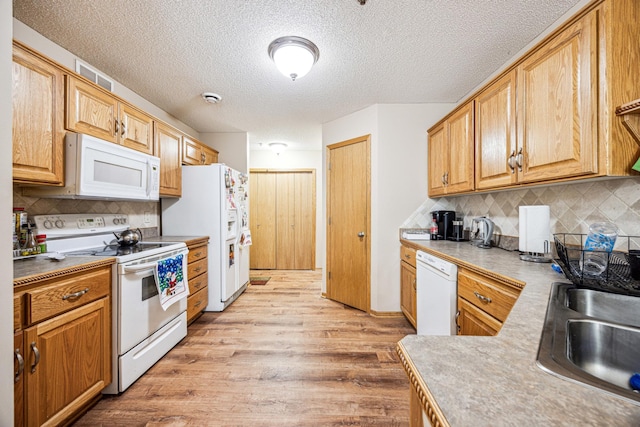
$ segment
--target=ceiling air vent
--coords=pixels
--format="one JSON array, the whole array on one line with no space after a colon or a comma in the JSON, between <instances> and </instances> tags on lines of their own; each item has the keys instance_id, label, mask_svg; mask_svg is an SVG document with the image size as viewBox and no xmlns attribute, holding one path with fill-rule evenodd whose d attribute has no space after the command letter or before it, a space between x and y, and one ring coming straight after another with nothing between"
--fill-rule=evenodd
<instances>
[{"instance_id":1,"label":"ceiling air vent","mask_svg":"<svg viewBox=\"0 0 640 427\"><path fill-rule=\"evenodd\" d=\"M113 92L113 81L105 76L100 74L85 64L76 59L76 72L86 78L109 91Z\"/></svg>"}]
</instances>

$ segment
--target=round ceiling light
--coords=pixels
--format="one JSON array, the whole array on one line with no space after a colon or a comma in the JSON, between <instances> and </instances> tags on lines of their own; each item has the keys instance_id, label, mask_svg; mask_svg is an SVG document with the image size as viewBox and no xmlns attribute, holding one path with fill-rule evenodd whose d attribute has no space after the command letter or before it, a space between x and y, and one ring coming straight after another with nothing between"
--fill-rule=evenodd
<instances>
[{"instance_id":1,"label":"round ceiling light","mask_svg":"<svg viewBox=\"0 0 640 427\"><path fill-rule=\"evenodd\" d=\"M285 143L281 142L271 142L273 143L269 143L269 147L278 155L288 147L289 146Z\"/></svg>"},{"instance_id":2,"label":"round ceiling light","mask_svg":"<svg viewBox=\"0 0 640 427\"><path fill-rule=\"evenodd\" d=\"M319 57L319 51L316 45L310 41L304 38L295 36L286 36L277 39L270 43L268 50L269 55L272 59L281 73L287 77L290 77L293 81L306 75L317 61Z\"/></svg>"}]
</instances>

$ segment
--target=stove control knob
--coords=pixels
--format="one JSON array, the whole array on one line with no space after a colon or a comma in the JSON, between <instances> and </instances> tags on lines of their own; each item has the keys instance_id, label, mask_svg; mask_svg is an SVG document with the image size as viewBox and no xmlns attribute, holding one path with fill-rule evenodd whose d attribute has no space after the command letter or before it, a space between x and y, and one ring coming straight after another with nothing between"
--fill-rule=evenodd
<instances>
[{"instance_id":1,"label":"stove control knob","mask_svg":"<svg viewBox=\"0 0 640 427\"><path fill-rule=\"evenodd\" d=\"M113 219L113 223L116 225L120 224L121 221L120 218L116 217Z\"/></svg>"},{"instance_id":2,"label":"stove control knob","mask_svg":"<svg viewBox=\"0 0 640 427\"><path fill-rule=\"evenodd\" d=\"M64 226L64 222L60 219L59 219L55 221L55 226L58 228L62 228Z\"/></svg>"},{"instance_id":3,"label":"stove control knob","mask_svg":"<svg viewBox=\"0 0 640 427\"><path fill-rule=\"evenodd\" d=\"M46 229L51 229L53 226L53 224L50 219L49 221L48 219L46 220L45 220L43 224Z\"/></svg>"}]
</instances>

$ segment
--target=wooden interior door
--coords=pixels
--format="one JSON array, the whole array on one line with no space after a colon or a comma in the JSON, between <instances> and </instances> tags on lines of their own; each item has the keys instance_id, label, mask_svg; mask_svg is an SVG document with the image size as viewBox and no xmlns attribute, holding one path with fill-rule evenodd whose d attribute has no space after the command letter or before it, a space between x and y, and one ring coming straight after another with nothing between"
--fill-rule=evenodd
<instances>
[{"instance_id":1,"label":"wooden interior door","mask_svg":"<svg viewBox=\"0 0 640 427\"><path fill-rule=\"evenodd\" d=\"M316 230L315 226L316 194L315 171L298 172L295 174L294 191L294 214L295 218L294 237L295 257L294 269L307 269L311 270L315 269L315 240Z\"/></svg>"},{"instance_id":2,"label":"wooden interior door","mask_svg":"<svg viewBox=\"0 0 640 427\"><path fill-rule=\"evenodd\" d=\"M276 243L276 268L282 270L295 269L295 228L296 224L295 211L295 174L289 173L276 173L276 228L277 232Z\"/></svg>"},{"instance_id":3,"label":"wooden interior door","mask_svg":"<svg viewBox=\"0 0 640 427\"><path fill-rule=\"evenodd\" d=\"M368 312L370 308L370 181L370 136L368 135L328 146L327 199L327 297L355 308Z\"/></svg>"},{"instance_id":4,"label":"wooden interior door","mask_svg":"<svg viewBox=\"0 0 640 427\"><path fill-rule=\"evenodd\" d=\"M251 172L249 188L250 194L249 202L250 208L250 226L252 237L252 244L250 247L250 269L276 269L276 213L275 209L276 185L275 174Z\"/></svg>"}]
</instances>

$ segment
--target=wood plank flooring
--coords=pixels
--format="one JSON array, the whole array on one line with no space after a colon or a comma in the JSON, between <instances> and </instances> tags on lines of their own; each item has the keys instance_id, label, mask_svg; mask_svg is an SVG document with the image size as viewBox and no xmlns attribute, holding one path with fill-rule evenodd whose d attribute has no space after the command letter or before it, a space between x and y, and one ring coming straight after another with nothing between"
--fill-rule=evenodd
<instances>
[{"instance_id":1,"label":"wood plank flooring","mask_svg":"<svg viewBox=\"0 0 640 427\"><path fill-rule=\"evenodd\" d=\"M416 333L404 318L377 318L321 297L321 273L309 271L261 271L256 275L272 277L265 286L250 286L243 295L222 313L205 313L189 327L189 335L125 392L119 396L106 396L76 422L75 426L395 426L407 426L409 421L409 382L395 352L395 343L406 335Z\"/></svg>"}]
</instances>

